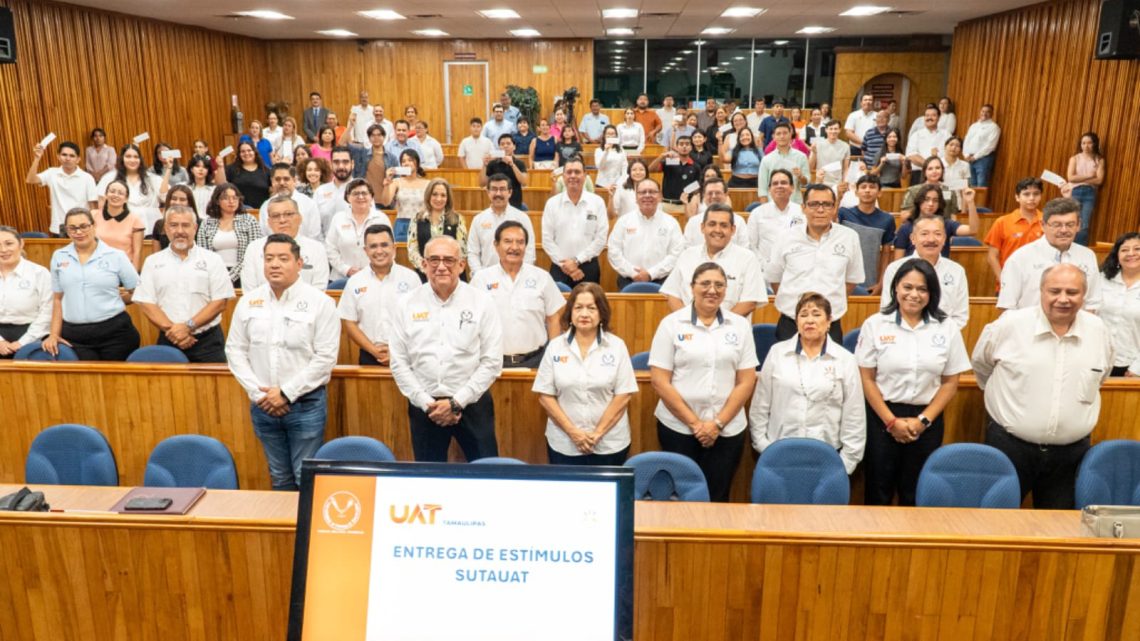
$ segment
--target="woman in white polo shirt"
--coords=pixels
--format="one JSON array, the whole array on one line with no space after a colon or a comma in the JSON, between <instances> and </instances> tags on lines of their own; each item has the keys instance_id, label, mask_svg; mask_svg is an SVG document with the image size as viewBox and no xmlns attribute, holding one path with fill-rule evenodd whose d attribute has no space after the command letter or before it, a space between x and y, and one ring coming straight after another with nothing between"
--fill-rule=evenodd
<instances>
[{"instance_id":1,"label":"woman in white polo shirt","mask_svg":"<svg viewBox=\"0 0 1140 641\"><path fill-rule=\"evenodd\" d=\"M1099 273L1092 278L1099 278L1102 297L1102 305L1098 313L1110 329L1115 357L1111 376L1140 376L1140 232L1127 232L1118 238L1103 262Z\"/></svg>"},{"instance_id":2,"label":"woman in white polo shirt","mask_svg":"<svg viewBox=\"0 0 1140 641\"><path fill-rule=\"evenodd\" d=\"M721 309L727 287L727 278L723 269L714 262L706 262L695 268L691 281L693 303L665 316L659 325L652 343L649 362L653 387L661 398L655 410L658 436L663 449L688 456L700 465L708 483L710 496L713 501L726 502L734 473L739 463L747 420L742 410L755 385L757 359L750 320Z\"/></svg>"},{"instance_id":3,"label":"woman in white polo shirt","mask_svg":"<svg viewBox=\"0 0 1140 641\"><path fill-rule=\"evenodd\" d=\"M867 318L862 327L856 352L867 404L867 444L865 462L865 504L870 505L890 505L897 492L899 505L914 505L918 476L926 460L941 444L943 437L942 412L957 391L959 374L971 368L959 328L939 307L941 292L938 274L928 261L914 257L901 265L890 283L891 303L879 313Z\"/></svg>"},{"instance_id":4,"label":"woman in white polo shirt","mask_svg":"<svg viewBox=\"0 0 1140 641\"><path fill-rule=\"evenodd\" d=\"M627 458L630 446L630 427L627 409L630 399L638 390L628 350L621 338L609 332L611 312L604 291L595 283L583 282L574 287L562 312L561 323L566 332L548 343L532 389L539 394L539 401L549 418L545 427L550 464L588 465L621 465Z\"/></svg>"},{"instance_id":5,"label":"woman in white polo shirt","mask_svg":"<svg viewBox=\"0 0 1140 641\"><path fill-rule=\"evenodd\" d=\"M23 241L14 227L0 225L0 358L11 358L20 348L45 336L49 332L52 306L51 278L48 270L22 257Z\"/></svg>"}]
</instances>

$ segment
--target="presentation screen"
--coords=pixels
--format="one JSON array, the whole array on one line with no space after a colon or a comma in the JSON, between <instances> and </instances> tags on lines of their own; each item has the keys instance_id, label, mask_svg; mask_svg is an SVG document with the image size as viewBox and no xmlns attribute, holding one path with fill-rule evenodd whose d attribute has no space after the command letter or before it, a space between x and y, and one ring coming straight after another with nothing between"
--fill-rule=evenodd
<instances>
[{"instance_id":1,"label":"presentation screen","mask_svg":"<svg viewBox=\"0 0 1140 641\"><path fill-rule=\"evenodd\" d=\"M288 637L292 641L621 641L632 637L633 470L610 467L588 468L555 466L388 463L353 463L305 461L299 502Z\"/></svg>"}]
</instances>

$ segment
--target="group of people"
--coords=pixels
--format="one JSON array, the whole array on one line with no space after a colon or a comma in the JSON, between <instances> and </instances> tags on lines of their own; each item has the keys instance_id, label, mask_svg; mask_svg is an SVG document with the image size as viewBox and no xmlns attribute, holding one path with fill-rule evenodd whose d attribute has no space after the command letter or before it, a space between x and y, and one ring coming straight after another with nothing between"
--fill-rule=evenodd
<instances>
[{"instance_id":1,"label":"group of people","mask_svg":"<svg viewBox=\"0 0 1140 641\"><path fill-rule=\"evenodd\" d=\"M13 228L0 228L0 357L38 340L49 354L68 344L84 360L124 360L141 340L125 309L133 301L159 332L159 343L179 349L193 362L227 362L249 396L254 427L265 446L274 488L296 488L300 462L321 445L327 408L324 394L344 331L364 365L387 365L406 399L416 460L444 461L453 436L469 460L498 455L490 388L504 367L537 368L534 390L547 413L548 458L554 463L614 464L625 460L631 441L627 405L637 388L627 347L610 329L611 311L599 281L602 249L621 285L656 282L672 313L661 320L648 355L660 445L698 461L715 500L726 500L747 433L757 453L782 437L815 437L837 448L849 473L864 462L868 504L912 503L920 465L942 441L942 412L956 392L959 373L973 369L984 386L990 421L986 439L1007 452L1039 506L1071 507L1071 480L1099 413L1099 384L1109 375L1140 375L1140 233L1122 235L1103 266L1076 240L1085 228L1077 184L1039 210L1043 184L1029 177L1017 185L1018 210L999 219L986 236L1004 315L988 327L970 359L960 334L970 314L966 273L949 255L949 237L978 233L973 188L958 184L947 197L945 174L964 158L959 150L920 158L922 176L907 194L905 224L878 208L882 177L871 168L853 183L828 184L835 173L838 124L818 130L810 156L790 167L757 156L764 197L746 220L732 209L721 172L697 162L698 133L673 128L666 151L649 163L625 160L627 135L598 120L594 102L580 127L587 142L601 137L596 187L621 181L632 209L616 212L587 187L590 179L582 153L555 147L560 187L543 208L541 241L551 268L538 269L532 219L516 205L531 164L515 158L522 117L497 103L489 128L501 154L476 148L490 205L464 227L447 181L425 179L418 150L388 146L382 119L364 128L369 147L353 142L368 99L364 96L315 184L272 149L265 197L252 217L242 174L265 169L258 140L243 142L230 166L197 153L182 184L168 145L156 144L154 168L143 168L137 145L127 145L99 183L79 167L78 145L61 143L58 166L36 173L44 149L37 147L27 181L50 188L54 228L71 240L43 268L21 257L23 240ZM716 145L749 146L749 136L770 138L777 158L791 154L795 126L777 114L745 121L732 142L716 136ZM882 299L882 312L866 319L853 355L843 348L840 321L857 286ZM750 318L771 290L779 316L775 344L759 363ZM408 266L397 264L394 222L376 203L396 203L397 218L408 218ZM165 248L142 260L141 243L147 228L159 232ZM243 289L227 337L221 332L220 315L238 287ZM133 202L143 190L163 205L145 222ZM1022 402L1050 388L1051 409ZM339 305L321 291L338 278L343 289ZM304 123L321 122L318 93ZM953 221L959 195L970 222ZM683 230L669 210L691 216ZM1081 161L1076 172L1104 171Z\"/></svg>"}]
</instances>

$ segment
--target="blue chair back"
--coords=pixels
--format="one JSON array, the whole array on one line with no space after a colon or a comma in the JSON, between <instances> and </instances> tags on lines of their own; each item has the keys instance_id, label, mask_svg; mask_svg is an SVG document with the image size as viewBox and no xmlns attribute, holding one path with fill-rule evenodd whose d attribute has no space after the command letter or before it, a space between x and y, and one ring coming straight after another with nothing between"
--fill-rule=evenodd
<instances>
[{"instance_id":1,"label":"blue chair back","mask_svg":"<svg viewBox=\"0 0 1140 641\"><path fill-rule=\"evenodd\" d=\"M567 293L571 292L572 288L564 282L559 281L555 283L560 292Z\"/></svg>"},{"instance_id":2,"label":"blue chair back","mask_svg":"<svg viewBox=\"0 0 1140 641\"><path fill-rule=\"evenodd\" d=\"M1076 508L1081 509L1089 505L1119 505L1140 506L1140 441L1119 439L1100 442L1091 448L1083 459L1077 475L1075 492Z\"/></svg>"},{"instance_id":3,"label":"blue chair back","mask_svg":"<svg viewBox=\"0 0 1140 641\"><path fill-rule=\"evenodd\" d=\"M470 462L473 464L491 464L514 465L526 465L526 462L516 458L508 457L485 457Z\"/></svg>"},{"instance_id":4,"label":"blue chair back","mask_svg":"<svg viewBox=\"0 0 1140 641\"><path fill-rule=\"evenodd\" d=\"M143 346L135 350L127 357L126 362L135 363L188 363L190 362L185 353L175 347L159 345Z\"/></svg>"},{"instance_id":5,"label":"blue chair back","mask_svg":"<svg viewBox=\"0 0 1140 641\"><path fill-rule=\"evenodd\" d=\"M649 281L645 282L634 282L630 283L623 288L620 293L627 294L645 294L658 293L661 286L657 283Z\"/></svg>"},{"instance_id":6,"label":"blue chair back","mask_svg":"<svg viewBox=\"0 0 1140 641\"><path fill-rule=\"evenodd\" d=\"M642 453L628 459L623 465L635 471L634 500L652 500L661 501L674 500L698 502L707 502L710 498L706 479L699 466L687 457L676 453L656 451Z\"/></svg>"},{"instance_id":7,"label":"blue chair back","mask_svg":"<svg viewBox=\"0 0 1140 641\"><path fill-rule=\"evenodd\" d=\"M869 290L861 285L857 285L852 289L851 296L869 296Z\"/></svg>"},{"instance_id":8,"label":"blue chair back","mask_svg":"<svg viewBox=\"0 0 1140 641\"><path fill-rule=\"evenodd\" d=\"M20 348L13 356L13 360L48 361L79 361L77 353L70 347L61 343L57 346L59 351L58 356L54 357L42 349L40 340L29 344Z\"/></svg>"},{"instance_id":9,"label":"blue chair back","mask_svg":"<svg viewBox=\"0 0 1140 641\"><path fill-rule=\"evenodd\" d=\"M848 505L850 498L850 484L843 462L836 450L822 441L806 438L789 438L778 440L769 445L760 457L752 479L751 498L752 503L785 504Z\"/></svg>"},{"instance_id":10,"label":"blue chair back","mask_svg":"<svg viewBox=\"0 0 1140 641\"><path fill-rule=\"evenodd\" d=\"M756 369L760 370L764 363L768 353L776 341L776 324L766 323L754 324L752 329L757 356L759 363Z\"/></svg>"},{"instance_id":11,"label":"blue chair back","mask_svg":"<svg viewBox=\"0 0 1140 641\"><path fill-rule=\"evenodd\" d=\"M346 287L348 280L347 278L341 278L329 282L327 286L327 290L339 291L344 289Z\"/></svg>"},{"instance_id":12,"label":"blue chair back","mask_svg":"<svg viewBox=\"0 0 1140 641\"><path fill-rule=\"evenodd\" d=\"M21 238L28 239L47 239L51 237L48 233L40 231L27 231L19 234Z\"/></svg>"},{"instance_id":13,"label":"blue chair back","mask_svg":"<svg viewBox=\"0 0 1140 641\"><path fill-rule=\"evenodd\" d=\"M940 447L927 460L919 476L916 495L916 505L923 507L1013 508L1020 507L1021 500L1019 480L1015 468L1005 454L991 446L975 443L955 443Z\"/></svg>"},{"instance_id":14,"label":"blue chair back","mask_svg":"<svg viewBox=\"0 0 1140 641\"><path fill-rule=\"evenodd\" d=\"M404 218L398 218L395 222L395 226L393 230L394 238L396 242L406 242L408 237L408 230L410 223L410 219Z\"/></svg>"},{"instance_id":15,"label":"blue chair back","mask_svg":"<svg viewBox=\"0 0 1140 641\"><path fill-rule=\"evenodd\" d=\"M238 480L234 460L226 446L216 439L202 435L187 434L169 437L158 444L152 451L145 467L143 485L147 487L203 487L209 489L238 489Z\"/></svg>"},{"instance_id":16,"label":"blue chair back","mask_svg":"<svg viewBox=\"0 0 1140 641\"><path fill-rule=\"evenodd\" d=\"M861 330L856 328L844 335L842 342L843 347L850 353L854 354L859 338Z\"/></svg>"},{"instance_id":17,"label":"blue chair back","mask_svg":"<svg viewBox=\"0 0 1140 641\"><path fill-rule=\"evenodd\" d=\"M646 351L633 354L631 357L632 368L636 371L647 371L650 369L649 364L649 358L650 352Z\"/></svg>"},{"instance_id":18,"label":"blue chair back","mask_svg":"<svg viewBox=\"0 0 1140 641\"><path fill-rule=\"evenodd\" d=\"M755 201L748 204L745 209L746 212L751 213L755 209L759 207L762 203Z\"/></svg>"},{"instance_id":19,"label":"blue chair back","mask_svg":"<svg viewBox=\"0 0 1140 641\"><path fill-rule=\"evenodd\" d=\"M950 239L951 246L980 247L984 244L977 238L966 236L955 236Z\"/></svg>"},{"instance_id":20,"label":"blue chair back","mask_svg":"<svg viewBox=\"0 0 1140 641\"><path fill-rule=\"evenodd\" d=\"M993 213L993 210L989 208L983 207L976 207L976 211L980 214Z\"/></svg>"},{"instance_id":21,"label":"blue chair back","mask_svg":"<svg viewBox=\"0 0 1140 641\"><path fill-rule=\"evenodd\" d=\"M316 459L343 461L391 462L397 459L388 446L376 439L363 436L344 436L324 443L312 457Z\"/></svg>"},{"instance_id":22,"label":"blue chair back","mask_svg":"<svg viewBox=\"0 0 1140 641\"><path fill-rule=\"evenodd\" d=\"M25 482L29 484L52 485L118 486L118 475L115 457L105 436L93 427L77 424L62 424L47 428L37 435L33 441L25 464Z\"/></svg>"}]
</instances>

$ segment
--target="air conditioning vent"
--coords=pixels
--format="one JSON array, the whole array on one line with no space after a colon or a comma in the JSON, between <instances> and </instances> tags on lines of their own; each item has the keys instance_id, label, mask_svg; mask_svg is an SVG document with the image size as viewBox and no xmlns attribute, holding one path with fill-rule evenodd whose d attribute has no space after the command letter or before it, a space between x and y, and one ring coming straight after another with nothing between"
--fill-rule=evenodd
<instances>
[{"instance_id":1,"label":"air conditioning vent","mask_svg":"<svg viewBox=\"0 0 1140 641\"><path fill-rule=\"evenodd\" d=\"M641 18L678 18L680 14L677 12L642 12L640 15Z\"/></svg>"}]
</instances>

